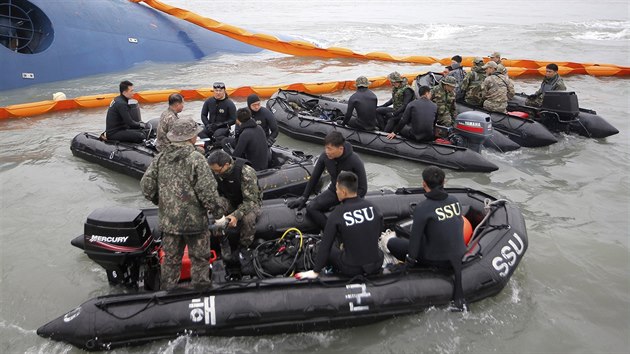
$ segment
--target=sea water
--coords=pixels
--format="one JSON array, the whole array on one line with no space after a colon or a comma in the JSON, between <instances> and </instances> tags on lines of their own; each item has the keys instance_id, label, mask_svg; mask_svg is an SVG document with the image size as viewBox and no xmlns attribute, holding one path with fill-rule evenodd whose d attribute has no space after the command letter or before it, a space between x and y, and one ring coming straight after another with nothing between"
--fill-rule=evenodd
<instances>
[{"instance_id":1,"label":"sea water","mask_svg":"<svg viewBox=\"0 0 630 354\"><path fill-rule=\"evenodd\" d=\"M501 168L496 173L484 174L447 171L447 186L472 187L519 204L527 221L530 248L506 288L497 296L472 304L468 313L451 313L439 307L364 327L311 333L241 338L179 338L172 341L160 341L137 348L115 349L114 353L188 353L307 352L420 353L550 352L563 353L626 352L630 345L630 281L629 238L630 166L629 145L630 79L572 76L563 78L569 90L577 91L581 107L593 109L621 131L618 135L599 140L559 133L557 144L537 149L523 149L505 154L484 150L483 155ZM92 297L123 291L109 286L104 271L68 242L82 231L86 216L96 208L122 205L140 207L151 206L140 194L138 181L72 156L69 147L72 137L81 131L102 132L106 108L49 114L0 122L0 353L80 353L80 349L36 336L36 328ZM169 0L165 2L253 31L288 36L327 46L346 47L361 53L380 51L401 55L426 55L441 58L455 55L484 56L499 50L505 58L607 63L630 66L630 21L627 1L379 1L235 1ZM163 64L144 63L123 72L0 92L0 106L49 99L54 92L63 91L69 97L117 91L117 83L125 78L134 82L136 90L175 89L210 87L213 81L224 81L229 87L354 79L358 76L384 76L393 71L407 73L442 69L439 65L429 66L336 59L300 58L265 51L249 55L218 54L193 63ZM371 189L419 186L423 164L362 154ZM322 146L294 140L280 134L277 143L313 154L321 152ZM515 78L515 91L532 93L538 88L541 77ZM158 117L167 104L142 105L143 120ZM199 119L202 102L187 102L182 116ZM389 98L388 88L375 90L380 102ZM353 92L343 91L330 95L345 99ZM245 106L245 99L237 98L237 107Z\"/></svg>"}]
</instances>

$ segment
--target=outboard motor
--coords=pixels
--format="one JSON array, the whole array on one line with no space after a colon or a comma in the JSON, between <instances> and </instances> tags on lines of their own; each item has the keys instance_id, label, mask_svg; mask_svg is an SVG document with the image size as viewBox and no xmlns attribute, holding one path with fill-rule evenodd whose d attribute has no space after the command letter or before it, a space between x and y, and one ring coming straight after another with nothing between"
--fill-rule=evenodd
<instances>
[{"instance_id":1,"label":"outboard motor","mask_svg":"<svg viewBox=\"0 0 630 354\"><path fill-rule=\"evenodd\" d=\"M468 111L458 114L456 120L455 129L455 134L448 138L455 140L455 144L459 146L464 146L477 152L480 152L481 146L492 134L492 124L490 116L486 113L478 111Z\"/></svg>"},{"instance_id":2,"label":"outboard motor","mask_svg":"<svg viewBox=\"0 0 630 354\"><path fill-rule=\"evenodd\" d=\"M157 253L156 242L143 212L137 209L118 207L114 208L101 208L94 211L89 215L84 226L84 249L87 256L106 269L109 282L113 284L121 284L134 287L143 286L149 275L153 277L159 273L159 259Z\"/></svg>"},{"instance_id":3,"label":"outboard motor","mask_svg":"<svg viewBox=\"0 0 630 354\"><path fill-rule=\"evenodd\" d=\"M547 91L544 95L542 105L543 111L550 111L556 113L559 121L567 121L575 119L580 113L577 95L573 92L561 91Z\"/></svg>"}]
</instances>

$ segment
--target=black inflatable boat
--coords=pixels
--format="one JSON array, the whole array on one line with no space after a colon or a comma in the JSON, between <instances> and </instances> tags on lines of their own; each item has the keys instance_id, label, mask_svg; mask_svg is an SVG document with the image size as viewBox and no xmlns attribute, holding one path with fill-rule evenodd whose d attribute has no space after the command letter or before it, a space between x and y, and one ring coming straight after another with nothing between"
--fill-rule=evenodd
<instances>
[{"instance_id":1,"label":"black inflatable boat","mask_svg":"<svg viewBox=\"0 0 630 354\"><path fill-rule=\"evenodd\" d=\"M618 134L618 130L593 110L585 109L579 107L578 98L575 92L565 91L551 91L546 93L543 99L542 107L533 107L526 104L527 95L523 93L517 94L512 100L508 102L508 110L521 111L526 112L535 120L543 124L551 130L556 132L571 133L575 133L587 137L599 139Z\"/></svg>"},{"instance_id":2,"label":"black inflatable boat","mask_svg":"<svg viewBox=\"0 0 630 354\"><path fill-rule=\"evenodd\" d=\"M140 179L157 153L154 149L140 144L116 142L104 142L96 135L89 133L80 133L72 139L71 148L73 155L98 164L109 169ZM263 198L268 199L301 195L310 177L316 158L298 151L278 146L272 146L271 168L257 172L259 186L263 191ZM326 175L319 187L329 180Z\"/></svg>"},{"instance_id":3,"label":"black inflatable boat","mask_svg":"<svg viewBox=\"0 0 630 354\"><path fill-rule=\"evenodd\" d=\"M488 161L480 154L468 148L449 144L444 144L435 142L421 143L399 137L390 140L386 138L387 133L376 131L365 131L338 125L332 120L322 118L319 114L330 113L339 117L345 113L348 103L333 98L313 95L297 91L287 90L280 90L267 101L267 106L274 114L277 120L280 131L292 138L314 142L322 142L327 134L332 131L338 131L342 133L347 141L351 143L355 150L381 156L401 158L423 163L436 165L456 170L475 172L491 172L499 169L496 165ZM489 123L489 119L484 114L468 117L462 117L461 129L458 133L464 142L478 147L491 133L492 127Z\"/></svg>"},{"instance_id":4,"label":"black inflatable boat","mask_svg":"<svg viewBox=\"0 0 630 354\"><path fill-rule=\"evenodd\" d=\"M484 112L490 116L493 124L493 128L502 133L521 146L526 147L544 147L556 143L557 139L543 124L532 119L526 118L527 114L521 114L524 112L510 112L506 114L485 111L481 107L469 105L462 102L457 102L456 106L458 113L473 111ZM415 80L414 88L417 89L417 85L426 85L431 87L435 85L442 79L443 74L430 72L418 76Z\"/></svg>"},{"instance_id":5,"label":"black inflatable boat","mask_svg":"<svg viewBox=\"0 0 630 354\"><path fill-rule=\"evenodd\" d=\"M414 268L405 272L398 267L387 267L379 275L349 279L325 275L314 281L298 281L292 278L250 279L246 281L225 282L213 272L213 286L200 290L178 290L96 297L37 329L40 336L66 342L87 350L101 350L187 335L236 336L322 330L369 324L397 316L418 312L428 307L449 305L453 292L453 275L433 269ZM463 288L466 301L470 303L499 293L505 286L521 260L528 246L526 227L521 211L513 204L471 189L448 189L449 193L459 199L464 214L475 229L463 262ZM124 207L96 210L88 219L84 241L85 252L91 257L98 255L99 263L105 265L115 259L134 258L141 259L159 237L154 210L135 210ZM385 217L386 228L399 229L400 237L407 237L413 208L425 198L420 189L400 189L396 191L371 192L365 197L378 205ZM276 237L289 227L297 227L305 232L313 229L313 225L298 212L287 207L285 200L270 200L265 202L262 215L257 226L260 236L264 238ZM118 223L118 231L112 231L112 223Z\"/></svg>"}]
</instances>

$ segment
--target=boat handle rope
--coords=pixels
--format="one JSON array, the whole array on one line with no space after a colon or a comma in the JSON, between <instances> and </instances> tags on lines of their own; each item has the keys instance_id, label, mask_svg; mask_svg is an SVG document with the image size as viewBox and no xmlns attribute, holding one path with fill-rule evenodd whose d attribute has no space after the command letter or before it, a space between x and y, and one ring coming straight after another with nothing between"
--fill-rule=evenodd
<instances>
[{"instance_id":1,"label":"boat handle rope","mask_svg":"<svg viewBox=\"0 0 630 354\"><path fill-rule=\"evenodd\" d=\"M499 229L510 229L508 215L506 212L506 224L498 225L486 225L489 221L490 217L497 211L500 206L506 209L506 205L510 202L505 199L498 199L493 201L487 197L484 201L484 210L488 211L484 217L473 231L473 234L469 242L470 245L473 245L476 240L480 239L482 235L492 230Z\"/></svg>"}]
</instances>

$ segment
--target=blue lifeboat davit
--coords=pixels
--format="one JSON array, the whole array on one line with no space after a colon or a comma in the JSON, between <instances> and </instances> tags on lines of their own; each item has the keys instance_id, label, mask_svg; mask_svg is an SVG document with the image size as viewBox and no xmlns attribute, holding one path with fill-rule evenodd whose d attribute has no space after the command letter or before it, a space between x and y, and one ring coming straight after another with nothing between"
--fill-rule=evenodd
<instances>
[{"instance_id":1,"label":"blue lifeboat davit","mask_svg":"<svg viewBox=\"0 0 630 354\"><path fill-rule=\"evenodd\" d=\"M198 27L185 21L170 17L146 6L124 0L93 1L43 0L8 0L0 2L0 91L33 85L128 69L135 64L147 61L158 62L182 62L193 61L218 52L255 53L260 49Z\"/></svg>"}]
</instances>

